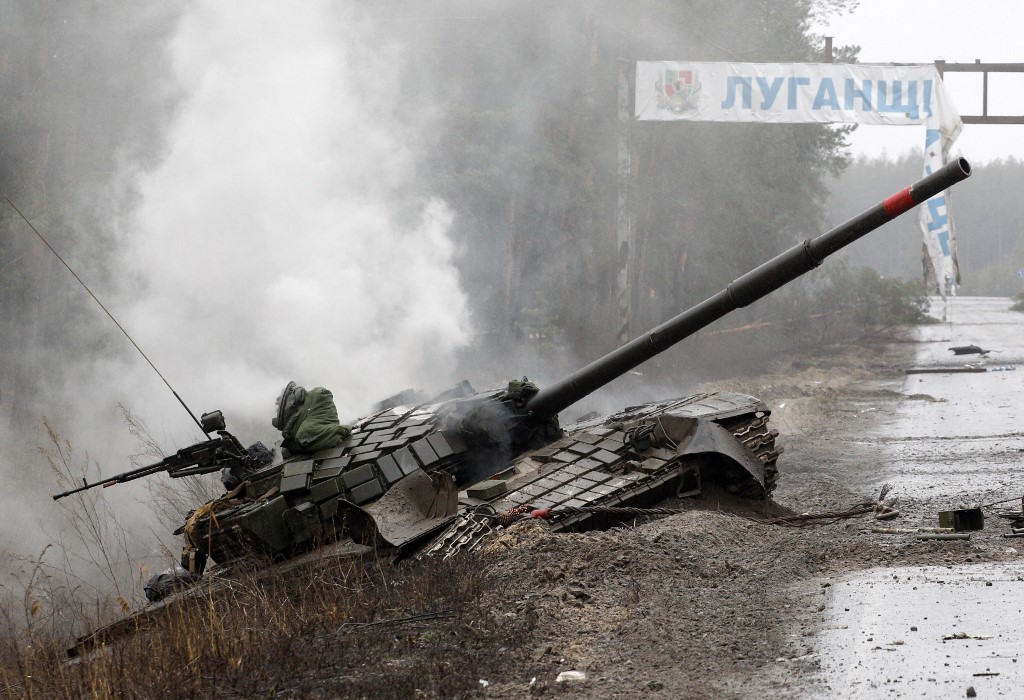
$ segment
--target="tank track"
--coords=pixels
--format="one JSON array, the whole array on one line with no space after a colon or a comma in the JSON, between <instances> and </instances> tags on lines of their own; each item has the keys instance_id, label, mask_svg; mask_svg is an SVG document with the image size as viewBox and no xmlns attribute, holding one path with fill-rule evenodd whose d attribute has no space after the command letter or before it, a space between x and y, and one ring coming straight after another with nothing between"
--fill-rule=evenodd
<instances>
[{"instance_id":1,"label":"tank track","mask_svg":"<svg viewBox=\"0 0 1024 700\"><path fill-rule=\"evenodd\" d=\"M765 485L763 492L752 484L736 490L738 494L747 497L769 497L776 488L779 476L777 461L784 450L783 446L775 444L779 434L777 430L769 428L769 415L745 414L731 418L721 420L717 422L731 432L738 442L742 444L754 454L764 466Z\"/></svg>"}]
</instances>

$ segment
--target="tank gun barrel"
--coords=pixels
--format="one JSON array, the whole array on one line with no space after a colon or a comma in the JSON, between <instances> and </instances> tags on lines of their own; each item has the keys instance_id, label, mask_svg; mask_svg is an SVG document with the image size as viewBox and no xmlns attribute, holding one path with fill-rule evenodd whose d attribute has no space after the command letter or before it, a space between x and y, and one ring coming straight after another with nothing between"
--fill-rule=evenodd
<instances>
[{"instance_id":1,"label":"tank gun barrel","mask_svg":"<svg viewBox=\"0 0 1024 700\"><path fill-rule=\"evenodd\" d=\"M568 376L540 390L528 403L524 410L537 422L556 414L630 370L734 310L749 305L821 264L825 258L942 191L963 180L971 174L971 166L965 158L959 158L844 223L817 237L800 243L737 279L720 292Z\"/></svg>"}]
</instances>

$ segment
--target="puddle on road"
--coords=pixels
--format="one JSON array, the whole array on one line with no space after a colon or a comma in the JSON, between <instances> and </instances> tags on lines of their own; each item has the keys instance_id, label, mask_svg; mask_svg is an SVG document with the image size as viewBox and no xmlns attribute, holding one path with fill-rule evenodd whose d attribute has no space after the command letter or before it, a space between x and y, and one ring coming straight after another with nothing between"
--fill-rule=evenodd
<instances>
[{"instance_id":1,"label":"puddle on road","mask_svg":"<svg viewBox=\"0 0 1024 700\"><path fill-rule=\"evenodd\" d=\"M1024 563L942 567L899 567L873 570L861 576L832 585L822 631L816 641L828 697L851 698L873 697L964 698L968 687L974 687L978 698L1019 697L1024 673L1024 644L1021 639L1024 615ZM967 638L943 639L955 635Z\"/></svg>"}]
</instances>

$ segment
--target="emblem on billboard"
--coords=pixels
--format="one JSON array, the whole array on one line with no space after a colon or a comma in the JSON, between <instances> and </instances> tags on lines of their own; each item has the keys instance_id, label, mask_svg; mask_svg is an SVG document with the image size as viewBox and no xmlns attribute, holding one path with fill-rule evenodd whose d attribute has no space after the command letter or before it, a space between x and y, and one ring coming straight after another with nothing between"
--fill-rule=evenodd
<instances>
[{"instance_id":1,"label":"emblem on billboard","mask_svg":"<svg viewBox=\"0 0 1024 700\"><path fill-rule=\"evenodd\" d=\"M682 113L697 109L697 102L700 85L695 72L691 70L671 70L665 69L656 84L657 98L657 105L659 109L665 109L675 113Z\"/></svg>"}]
</instances>

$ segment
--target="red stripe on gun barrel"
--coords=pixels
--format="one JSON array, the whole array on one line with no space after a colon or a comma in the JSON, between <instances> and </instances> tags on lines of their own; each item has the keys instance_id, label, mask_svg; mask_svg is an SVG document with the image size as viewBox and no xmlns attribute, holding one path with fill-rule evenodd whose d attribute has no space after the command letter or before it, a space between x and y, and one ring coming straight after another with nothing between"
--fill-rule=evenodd
<instances>
[{"instance_id":1,"label":"red stripe on gun barrel","mask_svg":"<svg viewBox=\"0 0 1024 700\"><path fill-rule=\"evenodd\" d=\"M911 187L907 187L899 192L885 199L882 204L884 210L889 217L893 218L903 213L916 205L911 195Z\"/></svg>"}]
</instances>

